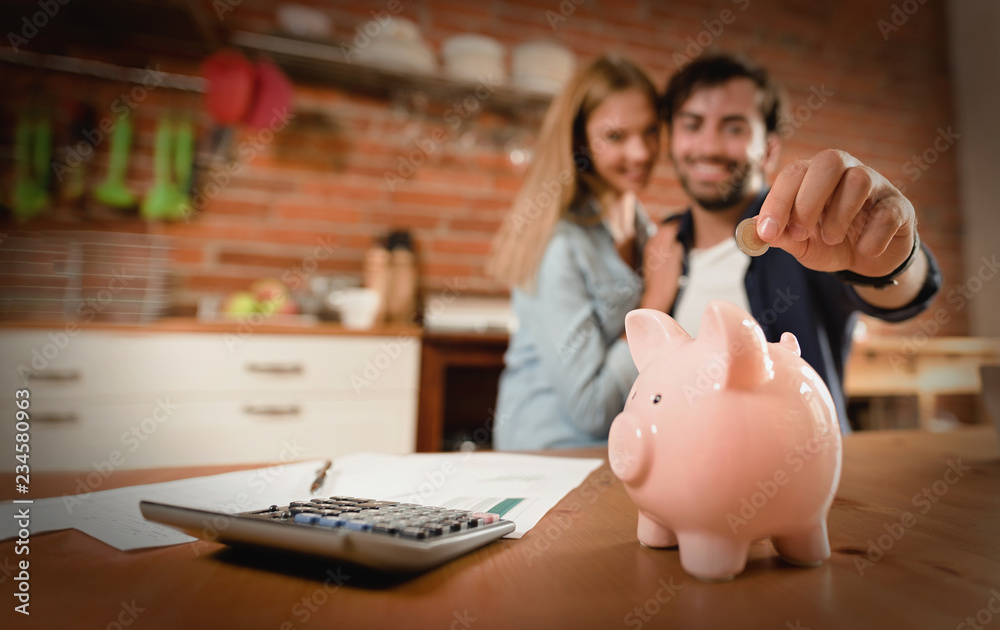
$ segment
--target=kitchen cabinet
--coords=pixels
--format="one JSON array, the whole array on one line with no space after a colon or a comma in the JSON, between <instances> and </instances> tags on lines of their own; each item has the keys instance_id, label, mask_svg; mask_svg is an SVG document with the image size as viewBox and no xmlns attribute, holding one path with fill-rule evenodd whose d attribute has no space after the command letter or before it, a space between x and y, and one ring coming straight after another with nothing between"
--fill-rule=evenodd
<instances>
[{"instance_id":1,"label":"kitchen cabinet","mask_svg":"<svg viewBox=\"0 0 1000 630\"><path fill-rule=\"evenodd\" d=\"M14 444L15 391L30 390L30 461L32 470L85 470L108 465L124 468L261 462L330 457L363 450L391 453L413 452L415 444L420 339L413 331L403 334L272 334L260 332L242 336L224 332L150 332L137 328L120 330L84 330L71 337L63 329L0 329L0 409L6 409L11 421L0 423L0 444ZM12 470L16 461L5 457L1 469Z\"/></svg>"},{"instance_id":2,"label":"kitchen cabinet","mask_svg":"<svg viewBox=\"0 0 1000 630\"><path fill-rule=\"evenodd\" d=\"M423 452L451 450L465 442L472 442L478 448L490 448L492 444L492 426L499 377L504 367L503 357L509 343L509 335L505 332L476 333L468 332L426 332L423 338L421 360L417 450Z\"/></svg>"}]
</instances>

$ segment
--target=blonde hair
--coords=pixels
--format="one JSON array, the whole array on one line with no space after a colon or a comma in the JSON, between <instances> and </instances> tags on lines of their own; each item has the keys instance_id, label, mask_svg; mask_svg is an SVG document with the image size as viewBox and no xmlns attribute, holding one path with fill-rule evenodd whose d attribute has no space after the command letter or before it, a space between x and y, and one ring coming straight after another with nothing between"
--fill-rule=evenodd
<instances>
[{"instance_id":1,"label":"blonde hair","mask_svg":"<svg viewBox=\"0 0 1000 630\"><path fill-rule=\"evenodd\" d=\"M545 250L559 220L565 218L575 221L601 220L602 216L573 215L571 209L592 195L604 207L604 201L610 192L606 184L593 170L586 133L586 123L592 112L610 95L636 88L649 97L655 111L659 102L656 89L646 74L631 61L612 55L605 55L598 58L575 75L548 109L536 144L537 149L522 186L493 243L492 254L487 266L486 273L512 287L531 289Z\"/></svg>"}]
</instances>

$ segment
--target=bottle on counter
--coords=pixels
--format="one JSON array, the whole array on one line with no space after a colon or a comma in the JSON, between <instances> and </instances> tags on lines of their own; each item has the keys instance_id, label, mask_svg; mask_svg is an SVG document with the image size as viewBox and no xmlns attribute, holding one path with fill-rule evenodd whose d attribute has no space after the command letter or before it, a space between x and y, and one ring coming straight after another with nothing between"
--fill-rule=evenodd
<instances>
[{"instance_id":1,"label":"bottle on counter","mask_svg":"<svg viewBox=\"0 0 1000 630\"><path fill-rule=\"evenodd\" d=\"M390 260L389 264L390 272L390 278L387 296L386 313L388 321L404 323L416 321L416 312L417 271L411 236L407 231L398 231L390 234L387 240Z\"/></svg>"},{"instance_id":2,"label":"bottle on counter","mask_svg":"<svg viewBox=\"0 0 1000 630\"><path fill-rule=\"evenodd\" d=\"M363 285L376 291L379 296L379 304L375 318L375 324L385 321L391 279L390 272L390 253L381 240L376 240L368 250L365 255L363 275Z\"/></svg>"}]
</instances>

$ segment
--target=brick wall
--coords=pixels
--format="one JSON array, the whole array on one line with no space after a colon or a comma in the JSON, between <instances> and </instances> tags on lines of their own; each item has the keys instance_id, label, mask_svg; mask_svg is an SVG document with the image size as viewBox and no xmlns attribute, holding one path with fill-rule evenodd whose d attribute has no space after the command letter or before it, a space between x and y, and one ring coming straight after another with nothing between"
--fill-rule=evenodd
<instances>
[{"instance_id":1,"label":"brick wall","mask_svg":"<svg viewBox=\"0 0 1000 630\"><path fill-rule=\"evenodd\" d=\"M242 131L236 138L242 159L238 173L206 190L213 193L193 221L177 224L145 223L131 218L73 219L80 211L65 208L27 225L28 229L71 226L162 235L172 244L171 274L174 300L192 305L200 294L243 288L260 276L303 278L306 271L360 275L364 251L374 239L397 227L412 230L418 250L421 288L430 291L454 282L472 292L501 293L504 289L482 276L490 241L518 188L525 169L507 159L511 143L530 146L539 118L486 112L473 114L456 130L440 115L448 103L411 104L351 94L331 86L297 84L295 118L271 137ZM471 30L489 35L509 46L532 39L551 38L572 48L581 63L608 49L635 58L662 87L681 59L705 46L745 52L767 65L787 90L790 112L783 164L827 147L845 148L906 189L917 208L923 237L938 255L951 286L961 281L961 229L954 156L940 134L954 128L943 9L939 2L866 2L815 3L809 0L712 0L701 2L642 0L513 0L470 3L458 0L433 0L425 2L400 2L401 15L414 20L436 51L447 36ZM19 103L29 102L42 83L46 93L58 97L86 94L94 104L109 106L127 85L3 66L11 96L4 109L10 130ZM154 123L165 109L199 108L199 97L159 88L150 92L136 109L139 134L129 181L138 192L147 188L151 178ZM340 38L353 38L354 28L391 5L384 0L314 2L331 16ZM643 200L656 215L682 206L685 200L668 163L662 158ZM223 27L266 32L273 27L272 2L232 0L233 10L223 15ZM935 308L949 310L943 333L965 332L965 313L941 298ZM196 74L196 64L168 58L158 60L165 69ZM106 145L93 163L90 178L99 179L105 161ZM9 191L11 154L5 152L3 188ZM210 122L202 115L199 127L204 138ZM897 332L913 331L916 324L905 324Z\"/></svg>"}]
</instances>

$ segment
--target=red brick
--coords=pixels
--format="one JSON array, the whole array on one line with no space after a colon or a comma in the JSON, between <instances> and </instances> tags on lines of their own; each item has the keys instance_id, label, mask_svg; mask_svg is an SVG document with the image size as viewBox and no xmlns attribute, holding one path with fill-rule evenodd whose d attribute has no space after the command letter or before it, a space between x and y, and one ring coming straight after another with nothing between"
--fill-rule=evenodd
<instances>
[{"instance_id":1,"label":"red brick","mask_svg":"<svg viewBox=\"0 0 1000 630\"><path fill-rule=\"evenodd\" d=\"M385 198L385 191L382 187L383 181L373 179L370 185L356 185L348 184L343 181L334 181L311 179L303 182L299 187L304 194L328 197L339 199L364 200L377 200Z\"/></svg>"},{"instance_id":2,"label":"red brick","mask_svg":"<svg viewBox=\"0 0 1000 630\"><path fill-rule=\"evenodd\" d=\"M481 274L481 270L477 267L468 265L449 263L423 263L421 266L421 273L430 276L436 276L444 278L462 278Z\"/></svg>"},{"instance_id":3,"label":"red brick","mask_svg":"<svg viewBox=\"0 0 1000 630\"><path fill-rule=\"evenodd\" d=\"M439 184L445 184L455 187L466 187L475 188L481 190L489 188L492 178L482 173L471 171L463 171L441 170L429 168L425 168L420 170L412 179L416 182L421 182Z\"/></svg>"},{"instance_id":4,"label":"red brick","mask_svg":"<svg viewBox=\"0 0 1000 630\"><path fill-rule=\"evenodd\" d=\"M190 290L227 292L236 291L247 290L250 286L258 277L251 272L241 275L210 275L206 274L192 275L187 277L183 287Z\"/></svg>"},{"instance_id":5,"label":"red brick","mask_svg":"<svg viewBox=\"0 0 1000 630\"><path fill-rule=\"evenodd\" d=\"M267 215L268 211L268 205L263 203L227 198L215 198L205 203L201 212L207 213L246 216L259 217L263 217Z\"/></svg>"},{"instance_id":6,"label":"red brick","mask_svg":"<svg viewBox=\"0 0 1000 630\"><path fill-rule=\"evenodd\" d=\"M468 202L467 198L457 195L452 195L434 192L398 190L392 194L392 202L402 204L411 204L428 205L443 208L450 208L467 206Z\"/></svg>"},{"instance_id":7,"label":"red brick","mask_svg":"<svg viewBox=\"0 0 1000 630\"><path fill-rule=\"evenodd\" d=\"M520 190L524 182L523 177L514 177L499 175L494 176L494 188L497 190L511 191L516 193Z\"/></svg>"},{"instance_id":8,"label":"red brick","mask_svg":"<svg viewBox=\"0 0 1000 630\"><path fill-rule=\"evenodd\" d=\"M394 208L392 212L373 211L370 215L371 222L377 225L387 226L391 228L404 229L435 228L440 224L441 220L438 216L409 212L399 209Z\"/></svg>"},{"instance_id":9,"label":"red brick","mask_svg":"<svg viewBox=\"0 0 1000 630\"><path fill-rule=\"evenodd\" d=\"M431 242L429 249L430 253L455 254L465 254L486 255L490 254L491 242L488 238L487 240L440 240Z\"/></svg>"},{"instance_id":10,"label":"red brick","mask_svg":"<svg viewBox=\"0 0 1000 630\"><path fill-rule=\"evenodd\" d=\"M357 223L361 221L363 214L358 210L328 203L281 202L275 205L275 213L277 217L293 219L310 219L343 223Z\"/></svg>"},{"instance_id":11,"label":"red brick","mask_svg":"<svg viewBox=\"0 0 1000 630\"><path fill-rule=\"evenodd\" d=\"M501 217L497 217L495 220L479 219L469 219L459 218L453 219L449 222L449 226L452 230L459 231L470 231L494 233L499 229L501 222Z\"/></svg>"},{"instance_id":12,"label":"red brick","mask_svg":"<svg viewBox=\"0 0 1000 630\"><path fill-rule=\"evenodd\" d=\"M271 255L236 251L221 251L218 256L218 263L226 265L237 265L247 267L267 267L291 269L301 265L304 258L292 256Z\"/></svg>"},{"instance_id":13,"label":"red brick","mask_svg":"<svg viewBox=\"0 0 1000 630\"><path fill-rule=\"evenodd\" d=\"M171 249L171 260L176 263L197 264L203 263L205 259L204 253L201 249L181 248L176 248Z\"/></svg>"},{"instance_id":14,"label":"red brick","mask_svg":"<svg viewBox=\"0 0 1000 630\"><path fill-rule=\"evenodd\" d=\"M470 207L475 211L481 211L498 212L502 215L512 207L513 203L513 195L508 198L502 197L494 197L488 198L484 197L470 198Z\"/></svg>"}]
</instances>

